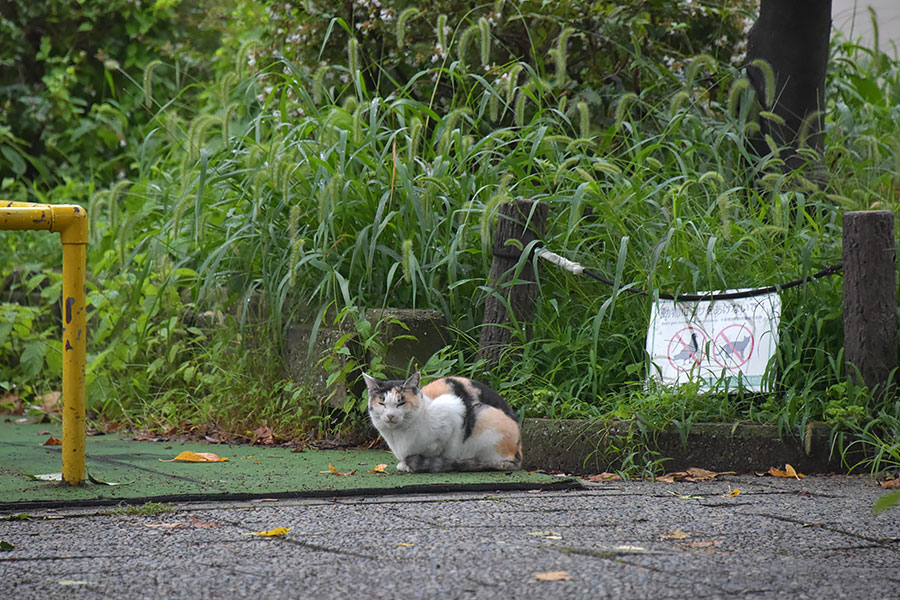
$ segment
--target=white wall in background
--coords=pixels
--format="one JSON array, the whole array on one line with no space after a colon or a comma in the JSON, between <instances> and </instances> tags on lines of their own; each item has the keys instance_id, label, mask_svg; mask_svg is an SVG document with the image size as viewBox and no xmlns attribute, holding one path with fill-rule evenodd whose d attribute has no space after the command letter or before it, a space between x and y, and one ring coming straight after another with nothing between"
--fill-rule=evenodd
<instances>
[{"instance_id":1,"label":"white wall in background","mask_svg":"<svg viewBox=\"0 0 900 600\"><path fill-rule=\"evenodd\" d=\"M871 21L868 6L872 7L877 14L881 50L890 55L895 55L895 47L900 52L900 0L832 0L832 19L834 27L844 33L849 39L854 40L862 37L870 44L873 38Z\"/></svg>"}]
</instances>

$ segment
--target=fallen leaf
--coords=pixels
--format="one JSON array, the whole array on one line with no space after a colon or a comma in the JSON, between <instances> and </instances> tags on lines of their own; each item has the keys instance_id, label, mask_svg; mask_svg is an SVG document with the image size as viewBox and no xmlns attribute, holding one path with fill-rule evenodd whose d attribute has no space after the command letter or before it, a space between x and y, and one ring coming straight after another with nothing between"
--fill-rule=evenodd
<instances>
[{"instance_id":1,"label":"fallen leaf","mask_svg":"<svg viewBox=\"0 0 900 600\"><path fill-rule=\"evenodd\" d=\"M60 405L61 391L53 391L55 392L50 392L41 396L36 399L40 406L38 407L45 413L55 413L60 411Z\"/></svg>"},{"instance_id":2,"label":"fallen leaf","mask_svg":"<svg viewBox=\"0 0 900 600\"><path fill-rule=\"evenodd\" d=\"M735 489L725 494L722 494L722 497L735 497L739 495L740 494L740 490L739 489Z\"/></svg>"},{"instance_id":3,"label":"fallen leaf","mask_svg":"<svg viewBox=\"0 0 900 600\"><path fill-rule=\"evenodd\" d=\"M157 528L168 529L177 528L185 525L185 522L174 522L170 523L143 523L139 525L149 528Z\"/></svg>"},{"instance_id":4,"label":"fallen leaf","mask_svg":"<svg viewBox=\"0 0 900 600\"><path fill-rule=\"evenodd\" d=\"M599 474L588 476L583 478L583 480L594 483L601 482L622 481L622 477L615 473L604 472Z\"/></svg>"},{"instance_id":5,"label":"fallen leaf","mask_svg":"<svg viewBox=\"0 0 900 600\"><path fill-rule=\"evenodd\" d=\"M568 571L550 571L548 572L540 572L535 574L535 580L538 581L548 582L557 581L572 581L572 578Z\"/></svg>"},{"instance_id":6,"label":"fallen leaf","mask_svg":"<svg viewBox=\"0 0 900 600\"><path fill-rule=\"evenodd\" d=\"M46 441L42 443L42 445L49 446L53 446L62 445L62 441L53 437L52 438L52 434Z\"/></svg>"},{"instance_id":7,"label":"fallen leaf","mask_svg":"<svg viewBox=\"0 0 900 600\"><path fill-rule=\"evenodd\" d=\"M786 464L784 470L780 470L774 467L770 467L768 474L775 477L800 479L805 478L805 475L797 472L790 464Z\"/></svg>"},{"instance_id":8,"label":"fallen leaf","mask_svg":"<svg viewBox=\"0 0 900 600\"><path fill-rule=\"evenodd\" d=\"M681 471L669 473L657 478L656 481L671 483L682 480L690 482L702 482L713 481L718 477L724 475L732 475L736 472L716 472L705 469L695 467L691 467L685 471Z\"/></svg>"},{"instance_id":9,"label":"fallen leaf","mask_svg":"<svg viewBox=\"0 0 900 600\"><path fill-rule=\"evenodd\" d=\"M4 540L0 540L0 551L10 551L14 549L15 549L15 545L11 543Z\"/></svg>"},{"instance_id":10,"label":"fallen leaf","mask_svg":"<svg viewBox=\"0 0 900 600\"><path fill-rule=\"evenodd\" d=\"M692 536L679 529L675 529L675 530L665 533L660 536L660 539L669 539L682 540Z\"/></svg>"},{"instance_id":11,"label":"fallen leaf","mask_svg":"<svg viewBox=\"0 0 900 600\"><path fill-rule=\"evenodd\" d=\"M401 542L397 543L398 548L399 547L414 547L414 544L410 543L406 543Z\"/></svg>"},{"instance_id":12,"label":"fallen leaf","mask_svg":"<svg viewBox=\"0 0 900 600\"><path fill-rule=\"evenodd\" d=\"M386 473L387 464L377 464L373 469L368 472L372 473Z\"/></svg>"},{"instance_id":13,"label":"fallen leaf","mask_svg":"<svg viewBox=\"0 0 900 600\"><path fill-rule=\"evenodd\" d=\"M193 527L198 528L205 529L209 529L222 528L222 525L217 523L200 521L194 516L189 514L188 516L192 521Z\"/></svg>"},{"instance_id":14,"label":"fallen leaf","mask_svg":"<svg viewBox=\"0 0 900 600\"><path fill-rule=\"evenodd\" d=\"M275 443L273 431L268 426L261 426L253 432L253 439L252 443L255 444L271 445Z\"/></svg>"},{"instance_id":15,"label":"fallen leaf","mask_svg":"<svg viewBox=\"0 0 900 600\"><path fill-rule=\"evenodd\" d=\"M261 531L249 533L245 533L244 535L253 535L263 537L272 537L283 536L287 534L291 529L286 527L280 527L265 531Z\"/></svg>"},{"instance_id":16,"label":"fallen leaf","mask_svg":"<svg viewBox=\"0 0 900 600\"><path fill-rule=\"evenodd\" d=\"M528 533L528 535L538 537L542 537L547 539L556 540L561 540L562 536L556 532L550 531L533 531Z\"/></svg>"},{"instance_id":17,"label":"fallen leaf","mask_svg":"<svg viewBox=\"0 0 900 600\"><path fill-rule=\"evenodd\" d=\"M637 546L627 545L619 545L614 547L614 550L622 552L646 552L646 548Z\"/></svg>"},{"instance_id":18,"label":"fallen leaf","mask_svg":"<svg viewBox=\"0 0 900 600\"><path fill-rule=\"evenodd\" d=\"M33 480L40 481L62 481L62 473L61 472L57 473L39 474L34 475L25 473L24 475L28 477Z\"/></svg>"},{"instance_id":19,"label":"fallen leaf","mask_svg":"<svg viewBox=\"0 0 900 600\"><path fill-rule=\"evenodd\" d=\"M354 474L358 471L354 470L346 473L339 472L333 465L334 464L328 463L329 471L320 471L320 474L332 474L338 476L349 476Z\"/></svg>"},{"instance_id":20,"label":"fallen leaf","mask_svg":"<svg viewBox=\"0 0 900 600\"><path fill-rule=\"evenodd\" d=\"M679 494L675 492L670 490L669 493L674 496L680 499L701 499L704 497L697 495L696 495Z\"/></svg>"},{"instance_id":21,"label":"fallen leaf","mask_svg":"<svg viewBox=\"0 0 900 600\"><path fill-rule=\"evenodd\" d=\"M889 489L900 489L900 475L897 478L890 480L885 481L880 484L882 488Z\"/></svg>"},{"instance_id":22,"label":"fallen leaf","mask_svg":"<svg viewBox=\"0 0 900 600\"><path fill-rule=\"evenodd\" d=\"M87 477L90 482L99 485L111 486L130 485L136 482L134 480L126 482L121 482L103 481L96 477L92 474L88 472Z\"/></svg>"},{"instance_id":23,"label":"fallen leaf","mask_svg":"<svg viewBox=\"0 0 900 600\"><path fill-rule=\"evenodd\" d=\"M224 462L228 460L227 458L220 457L213 453L203 452L198 453L191 451L184 451L172 459L158 459L162 462L184 461L185 462Z\"/></svg>"},{"instance_id":24,"label":"fallen leaf","mask_svg":"<svg viewBox=\"0 0 900 600\"><path fill-rule=\"evenodd\" d=\"M20 397L15 394L9 392L0 397L0 412L5 414L22 415L25 409Z\"/></svg>"}]
</instances>

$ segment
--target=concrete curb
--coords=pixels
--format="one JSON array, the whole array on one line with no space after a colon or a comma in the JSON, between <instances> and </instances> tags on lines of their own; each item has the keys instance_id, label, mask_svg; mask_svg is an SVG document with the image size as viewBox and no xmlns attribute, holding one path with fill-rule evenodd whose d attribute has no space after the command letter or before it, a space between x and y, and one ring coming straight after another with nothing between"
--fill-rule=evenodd
<instances>
[{"instance_id":1,"label":"concrete curb","mask_svg":"<svg viewBox=\"0 0 900 600\"><path fill-rule=\"evenodd\" d=\"M663 459L662 468L668 472L697 467L718 471L734 471L740 473L766 472L772 465L780 468L788 463L804 474L847 472L847 466L842 464L839 456L831 454L830 429L824 425L809 425L803 438L781 438L777 427L764 425L703 423L692 425L685 438L673 427L651 434L650 450L658 454L648 456L650 460ZM608 424L577 420L541 419L525 419L521 426L525 468L581 474L614 471L619 468L642 439L635 423L620 422ZM643 456L633 461L640 465L648 459ZM853 457L851 465L860 458Z\"/></svg>"}]
</instances>

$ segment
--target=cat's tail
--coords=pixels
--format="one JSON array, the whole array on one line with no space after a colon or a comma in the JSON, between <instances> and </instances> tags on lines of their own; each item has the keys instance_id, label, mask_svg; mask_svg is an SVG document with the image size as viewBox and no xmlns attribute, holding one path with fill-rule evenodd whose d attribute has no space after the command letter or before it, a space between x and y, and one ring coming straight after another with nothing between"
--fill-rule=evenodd
<instances>
[{"instance_id":1,"label":"cat's tail","mask_svg":"<svg viewBox=\"0 0 900 600\"><path fill-rule=\"evenodd\" d=\"M511 471L521 469L521 455L517 453L516 460L485 461L473 459L468 460L456 459L440 456L434 456L414 455L406 457L405 461L410 470L414 472L430 472L434 473L456 471Z\"/></svg>"}]
</instances>

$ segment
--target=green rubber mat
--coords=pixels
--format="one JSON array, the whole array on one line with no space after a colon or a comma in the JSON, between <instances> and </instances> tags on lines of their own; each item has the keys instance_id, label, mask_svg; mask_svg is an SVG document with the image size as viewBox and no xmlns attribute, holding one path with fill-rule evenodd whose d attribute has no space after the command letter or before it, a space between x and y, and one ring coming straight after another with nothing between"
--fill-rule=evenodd
<instances>
[{"instance_id":1,"label":"green rubber mat","mask_svg":"<svg viewBox=\"0 0 900 600\"><path fill-rule=\"evenodd\" d=\"M112 434L87 438L86 469L89 481L79 487L39 478L62 471L60 446L42 445L50 437L61 438L61 428L59 424L20 425L2 421L0 425L0 511L32 506L46 507L196 500L274 498L411 493L432 493L444 491L485 491L519 489L563 489L581 487L576 479L529 472L500 472L413 474L397 472L393 454L377 450L307 450L295 452L288 448L242 445L209 444L202 442L150 442L126 440ZM170 461L184 451L212 453L228 461L199 463ZM377 472L377 465L386 465L384 473Z\"/></svg>"}]
</instances>

